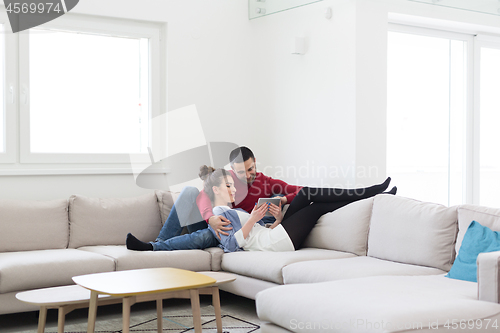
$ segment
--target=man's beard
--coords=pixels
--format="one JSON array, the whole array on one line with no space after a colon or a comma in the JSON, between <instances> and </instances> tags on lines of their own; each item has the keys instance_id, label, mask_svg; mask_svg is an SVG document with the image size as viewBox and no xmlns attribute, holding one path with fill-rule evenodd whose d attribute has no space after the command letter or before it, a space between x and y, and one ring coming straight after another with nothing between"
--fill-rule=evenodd
<instances>
[{"instance_id":1,"label":"man's beard","mask_svg":"<svg viewBox=\"0 0 500 333\"><path fill-rule=\"evenodd\" d=\"M249 179L246 179L246 182L249 184L253 183L254 179L255 181L256 175L251 175L253 176Z\"/></svg>"}]
</instances>

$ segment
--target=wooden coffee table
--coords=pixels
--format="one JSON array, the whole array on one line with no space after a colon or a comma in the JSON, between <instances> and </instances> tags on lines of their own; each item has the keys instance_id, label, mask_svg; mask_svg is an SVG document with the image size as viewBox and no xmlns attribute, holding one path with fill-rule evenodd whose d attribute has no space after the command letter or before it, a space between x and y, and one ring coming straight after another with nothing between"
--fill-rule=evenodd
<instances>
[{"instance_id":1,"label":"wooden coffee table","mask_svg":"<svg viewBox=\"0 0 500 333\"><path fill-rule=\"evenodd\" d=\"M123 333L128 333L130 324L130 307L135 303L154 300L157 302L158 332L162 332L162 300L169 298L190 298L192 307L194 328L196 333L201 333L201 318L199 298L199 294L212 294L216 317L218 332L222 332L222 327L218 284L233 281L235 277L229 274L214 272L203 272L203 274L175 268L154 268L152 269L145 269L92 274L73 277L73 281L80 286L91 291L89 308L88 333L94 333L97 311L98 299L99 295L108 295L114 297L119 297L123 299Z\"/></svg>"}]
</instances>

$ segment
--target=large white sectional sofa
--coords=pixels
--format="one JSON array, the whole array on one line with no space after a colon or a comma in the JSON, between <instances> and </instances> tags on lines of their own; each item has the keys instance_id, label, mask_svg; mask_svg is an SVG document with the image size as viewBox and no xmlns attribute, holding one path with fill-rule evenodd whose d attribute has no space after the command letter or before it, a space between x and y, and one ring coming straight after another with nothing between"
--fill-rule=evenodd
<instances>
[{"instance_id":1,"label":"large white sectional sofa","mask_svg":"<svg viewBox=\"0 0 500 333\"><path fill-rule=\"evenodd\" d=\"M68 199L42 202L0 200L0 314L37 310L34 306L19 302L14 296L18 291L72 284L71 276L100 272L155 267L175 267L197 271L210 270L231 272L237 276L237 281L221 286L224 290L256 300L257 313L263 322L263 332L333 332L398 332L421 331L427 332L478 331L492 332L500 330L499 252L481 254L478 259L478 283L451 279L444 276L451 268L468 226L474 220L494 230L500 230L500 209L469 205L449 207L391 195L381 195L356 202L323 216L309 236L303 249L292 252L246 252L224 253L220 248L165 252L136 252L125 249L125 236L129 232L144 240L154 240L174 203L170 192L158 191L141 197L106 199L73 196Z\"/></svg>"}]
</instances>

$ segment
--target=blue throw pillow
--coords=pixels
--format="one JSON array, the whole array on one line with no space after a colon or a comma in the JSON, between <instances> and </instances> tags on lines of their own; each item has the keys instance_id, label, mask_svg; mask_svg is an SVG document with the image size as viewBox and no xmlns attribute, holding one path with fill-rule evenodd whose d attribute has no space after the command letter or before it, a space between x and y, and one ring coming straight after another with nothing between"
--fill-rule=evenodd
<instances>
[{"instance_id":1,"label":"blue throw pillow","mask_svg":"<svg viewBox=\"0 0 500 333\"><path fill-rule=\"evenodd\" d=\"M450 271L446 276L450 278L474 282L477 282L477 258L480 253L500 251L500 233L492 230L475 221L472 221L465 234L457 257Z\"/></svg>"}]
</instances>

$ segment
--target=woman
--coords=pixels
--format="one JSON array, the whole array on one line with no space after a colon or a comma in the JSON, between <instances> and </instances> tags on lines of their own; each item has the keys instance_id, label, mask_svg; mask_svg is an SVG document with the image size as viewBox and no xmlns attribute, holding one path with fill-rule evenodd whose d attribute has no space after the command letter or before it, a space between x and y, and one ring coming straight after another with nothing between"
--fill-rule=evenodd
<instances>
[{"instance_id":1,"label":"woman","mask_svg":"<svg viewBox=\"0 0 500 333\"><path fill-rule=\"evenodd\" d=\"M220 247L226 252L232 252L240 250L277 251L291 251L299 249L318 220L323 214L333 211L354 201L370 197L383 192L389 185L390 177L384 183L366 188L351 190L325 188L312 188L304 187L297 195L290 205L285 215L282 217L281 206L270 204L256 206L250 214L242 210L230 208L236 191L233 180L229 172L223 169L214 169L203 165L200 169L200 176L204 181L204 190L210 198L214 207L213 211L215 215L221 215L227 218L231 222L233 229L229 231L229 236L221 235ZM147 243L142 242L130 234L127 237L127 248L135 250L169 250L197 248L192 245L193 239L201 237L194 237L190 234L174 237L166 241ZM276 218L276 222L268 228L264 227L262 220L268 210ZM201 230L196 233L204 233L204 238L217 241L214 231L210 228ZM204 244L194 244L201 249L205 248L212 241L205 241ZM388 193L395 194L395 187Z\"/></svg>"}]
</instances>

